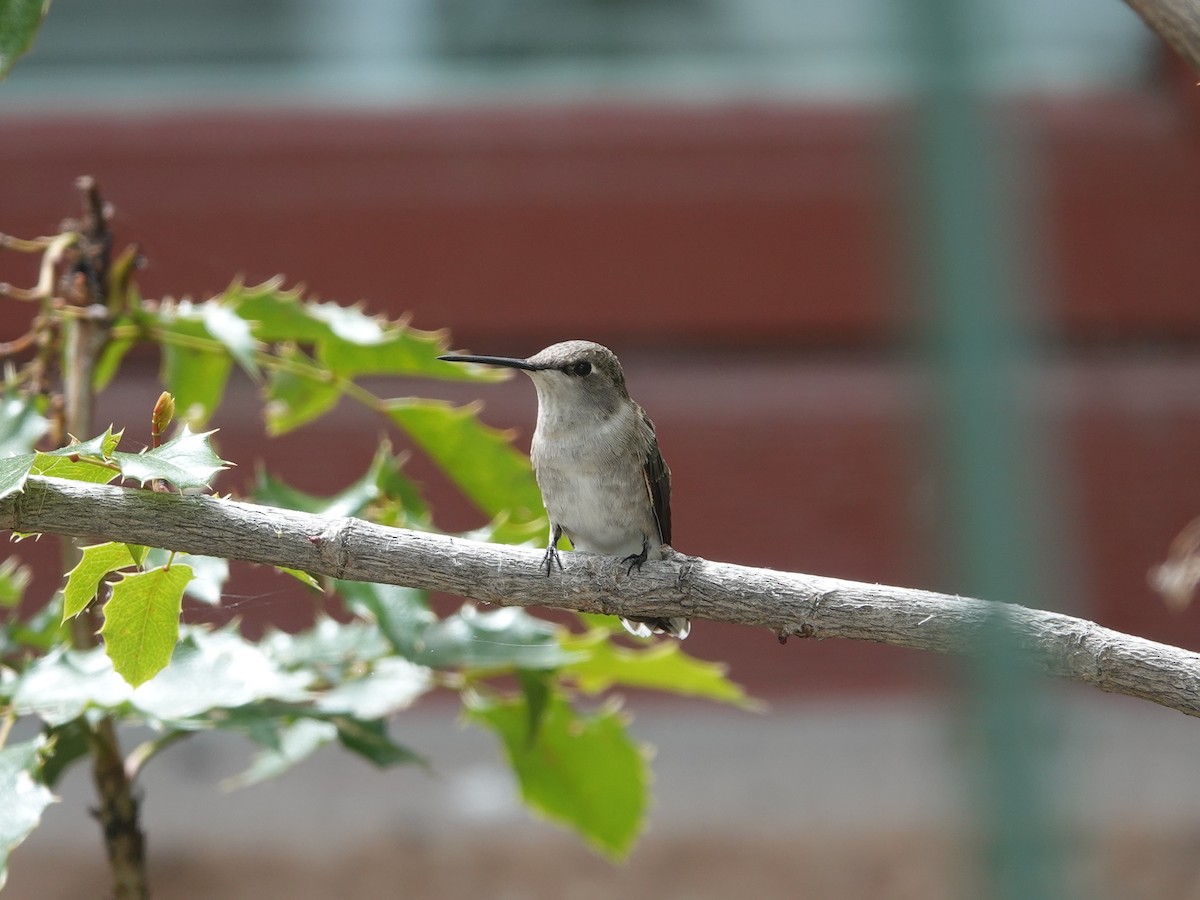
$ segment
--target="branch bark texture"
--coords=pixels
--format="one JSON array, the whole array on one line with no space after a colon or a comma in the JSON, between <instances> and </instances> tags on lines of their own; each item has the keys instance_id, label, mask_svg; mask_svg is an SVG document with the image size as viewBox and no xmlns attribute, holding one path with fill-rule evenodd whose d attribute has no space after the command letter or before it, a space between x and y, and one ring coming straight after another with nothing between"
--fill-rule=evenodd
<instances>
[{"instance_id":1,"label":"branch bark texture","mask_svg":"<svg viewBox=\"0 0 1200 900\"><path fill-rule=\"evenodd\" d=\"M1192 0L1126 0L1128 6L1136 12L1150 28L1154 31L1197 71L1200 72L1200 7Z\"/></svg>"},{"instance_id":2,"label":"branch bark texture","mask_svg":"<svg viewBox=\"0 0 1200 900\"><path fill-rule=\"evenodd\" d=\"M446 592L494 605L540 606L614 615L675 615L768 628L780 637L851 638L944 653L972 653L990 623L1002 622L1040 671L1200 716L1200 654L1108 629L1089 621L1061 614L938 593L734 565L678 554L629 575L615 558L563 553L563 570L547 578L540 566L543 550L487 544L449 536L384 527L356 519L333 518L210 497L193 497L43 478L30 478L23 493L0 499L0 528L151 545L179 551L293 568L349 580L397 584Z\"/></svg>"}]
</instances>

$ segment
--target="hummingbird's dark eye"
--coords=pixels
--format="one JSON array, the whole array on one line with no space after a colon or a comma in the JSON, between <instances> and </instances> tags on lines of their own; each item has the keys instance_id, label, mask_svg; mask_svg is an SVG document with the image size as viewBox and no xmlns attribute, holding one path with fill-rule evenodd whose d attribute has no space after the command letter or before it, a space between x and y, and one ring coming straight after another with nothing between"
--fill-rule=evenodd
<instances>
[{"instance_id":1,"label":"hummingbird's dark eye","mask_svg":"<svg viewBox=\"0 0 1200 900\"><path fill-rule=\"evenodd\" d=\"M592 364L585 360L573 363L567 367L567 373L574 376L583 377L588 375L592 370Z\"/></svg>"}]
</instances>

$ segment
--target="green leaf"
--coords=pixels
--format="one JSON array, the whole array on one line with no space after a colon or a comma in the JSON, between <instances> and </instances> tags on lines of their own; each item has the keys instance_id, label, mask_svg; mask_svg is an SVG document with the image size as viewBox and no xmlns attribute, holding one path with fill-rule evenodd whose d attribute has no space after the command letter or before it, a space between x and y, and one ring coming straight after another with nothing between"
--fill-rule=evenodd
<instances>
[{"instance_id":1,"label":"green leaf","mask_svg":"<svg viewBox=\"0 0 1200 900\"><path fill-rule=\"evenodd\" d=\"M39 824L45 808L56 800L53 794L40 780L40 754L44 741L39 738L26 742L12 745L0 751L0 796L5 799L0 805L0 888L5 884L9 856Z\"/></svg>"},{"instance_id":2,"label":"green leaf","mask_svg":"<svg viewBox=\"0 0 1200 900\"><path fill-rule=\"evenodd\" d=\"M174 560L184 562L191 567L193 574L185 589L185 595L204 603L214 606L220 605L224 586L229 576L229 564L226 559L209 556L175 553ZM139 560L137 564L148 567L165 566L172 558L172 552L159 548L151 548L145 552L143 560Z\"/></svg>"},{"instance_id":3,"label":"green leaf","mask_svg":"<svg viewBox=\"0 0 1200 900\"><path fill-rule=\"evenodd\" d=\"M447 617L427 628L424 632L414 657L416 661L433 668L511 668L544 669L555 668L572 661L576 657L562 648L557 640L558 626L536 618L517 607L507 607L482 613L468 603L456 614Z\"/></svg>"},{"instance_id":4,"label":"green leaf","mask_svg":"<svg viewBox=\"0 0 1200 900\"><path fill-rule=\"evenodd\" d=\"M56 592L48 603L41 609L29 616L10 617L6 627L8 644L15 644L44 653L67 638L67 627L61 622L61 592Z\"/></svg>"},{"instance_id":5,"label":"green leaf","mask_svg":"<svg viewBox=\"0 0 1200 900\"><path fill-rule=\"evenodd\" d=\"M478 420L476 406L456 407L441 401L410 399L389 400L385 406L388 416L408 433L412 438L466 494L479 508L492 517L505 515L518 525L544 521L544 512L540 495L528 457L513 447L511 433L490 428ZM529 538L524 528L519 539L523 541ZM496 540L505 540L502 533Z\"/></svg>"},{"instance_id":6,"label":"green leaf","mask_svg":"<svg viewBox=\"0 0 1200 900\"><path fill-rule=\"evenodd\" d=\"M247 373L256 377L259 371L256 357L257 345L252 334L250 324L242 318L227 304L222 303L219 298L200 304L202 320L209 334L222 343L229 353Z\"/></svg>"},{"instance_id":7,"label":"green leaf","mask_svg":"<svg viewBox=\"0 0 1200 900\"><path fill-rule=\"evenodd\" d=\"M240 788L276 777L311 755L318 749L336 739L338 735L337 726L330 722L309 718L301 718L279 729L273 735L274 741L257 755L250 766L239 775L225 781L222 785L227 788Z\"/></svg>"},{"instance_id":8,"label":"green leaf","mask_svg":"<svg viewBox=\"0 0 1200 900\"><path fill-rule=\"evenodd\" d=\"M37 454L30 474L103 484L107 483L118 477L120 473L111 461L114 451L122 436L122 432L113 433L111 425L105 432L86 441L73 441L68 446Z\"/></svg>"},{"instance_id":9,"label":"green leaf","mask_svg":"<svg viewBox=\"0 0 1200 900\"><path fill-rule=\"evenodd\" d=\"M600 851L618 860L626 856L641 830L648 805L649 773L645 751L634 743L626 732L626 718L611 705L589 716L578 715L561 695L551 694L534 729L530 709L524 696L501 699L474 697L467 706L469 719L491 729L500 737L527 805L549 818L575 830Z\"/></svg>"},{"instance_id":10,"label":"green leaf","mask_svg":"<svg viewBox=\"0 0 1200 900\"><path fill-rule=\"evenodd\" d=\"M195 427L200 428L210 419L222 400L232 368L232 360L223 344L211 335L205 323L202 309L188 300L164 305L157 314L157 329L162 347L161 379L166 390L174 396L179 416Z\"/></svg>"},{"instance_id":11,"label":"green leaf","mask_svg":"<svg viewBox=\"0 0 1200 900\"><path fill-rule=\"evenodd\" d=\"M339 517L363 516L369 511L392 509L398 504L401 509L395 514L381 517L389 520L387 524L417 527L430 525L428 509L410 481L402 472L402 459L394 455L389 442L382 440L365 474L345 489L329 497L322 497L305 493L291 487L260 469L253 493L255 500L264 504L321 515Z\"/></svg>"},{"instance_id":12,"label":"green leaf","mask_svg":"<svg viewBox=\"0 0 1200 900\"><path fill-rule=\"evenodd\" d=\"M418 698L433 688L432 672L427 668L396 657L385 657L375 661L369 673L336 686L318 696L314 704L317 710L328 713L343 713L357 719L375 719L385 717L408 707Z\"/></svg>"},{"instance_id":13,"label":"green leaf","mask_svg":"<svg viewBox=\"0 0 1200 900\"><path fill-rule=\"evenodd\" d=\"M49 422L38 410L38 399L25 396L12 390L6 390L0 397L0 458L27 453L33 449L37 442L49 429Z\"/></svg>"},{"instance_id":14,"label":"green leaf","mask_svg":"<svg viewBox=\"0 0 1200 900\"><path fill-rule=\"evenodd\" d=\"M115 670L131 685L136 687L146 682L167 666L178 639L183 590L192 576L192 569L186 565L177 563L168 569L163 567L125 576L113 586L111 595L104 608L104 623L101 629L107 654L112 659Z\"/></svg>"},{"instance_id":15,"label":"green leaf","mask_svg":"<svg viewBox=\"0 0 1200 900\"><path fill-rule=\"evenodd\" d=\"M136 346L137 340L133 338L118 338L107 342L101 352L96 364L93 379L93 390L98 393L104 390L111 382L118 372L123 361L129 350ZM113 323L113 327L117 328L130 323L130 319L126 317L121 317Z\"/></svg>"},{"instance_id":16,"label":"green leaf","mask_svg":"<svg viewBox=\"0 0 1200 900\"><path fill-rule=\"evenodd\" d=\"M578 654L576 661L566 664L561 670L563 675L574 679L581 690L590 694L597 694L617 685L661 691L727 703L751 710L762 709L762 704L746 694L743 688L726 677L728 667L724 664L703 661L687 655L676 641L663 641L645 648L628 649L609 642L607 631L595 630L583 635L573 635L563 641L564 650Z\"/></svg>"},{"instance_id":17,"label":"green leaf","mask_svg":"<svg viewBox=\"0 0 1200 900\"><path fill-rule=\"evenodd\" d=\"M68 574L66 586L64 590L63 621L73 618L84 610L96 596L101 581L111 572L136 564L125 543L110 543L82 547L80 560Z\"/></svg>"},{"instance_id":18,"label":"green leaf","mask_svg":"<svg viewBox=\"0 0 1200 900\"><path fill-rule=\"evenodd\" d=\"M102 648L86 651L69 651L59 645L31 664L17 680L12 697L13 709L20 715L35 714L51 726L61 725L79 717L90 707L113 709L128 701L133 692L130 686L113 671L111 660L106 657Z\"/></svg>"},{"instance_id":19,"label":"green leaf","mask_svg":"<svg viewBox=\"0 0 1200 900\"><path fill-rule=\"evenodd\" d=\"M354 378L366 375L406 375L447 380L496 381L509 377L507 372L469 370L465 367L449 365L437 358L446 353L445 332L416 330L403 323L381 323L376 320L368 320L371 324L355 329L356 338L345 338L335 331L335 336L322 342L319 347L318 360L333 372L345 378ZM350 309L351 314L363 315L357 310Z\"/></svg>"},{"instance_id":20,"label":"green leaf","mask_svg":"<svg viewBox=\"0 0 1200 900\"><path fill-rule=\"evenodd\" d=\"M375 623L397 653L409 659L415 659L421 648L425 631L438 618L429 608L425 592L403 586L343 581L334 581L335 587L350 611Z\"/></svg>"},{"instance_id":21,"label":"green leaf","mask_svg":"<svg viewBox=\"0 0 1200 900\"><path fill-rule=\"evenodd\" d=\"M314 677L311 671L289 672L273 657L270 648L247 641L233 630L209 631L197 628L186 629L169 665L155 677L131 694L135 707L153 719L180 728L192 729L222 724L231 716L229 711L263 702L299 703L310 697L307 687ZM247 730L244 719L235 724L239 730Z\"/></svg>"},{"instance_id":22,"label":"green leaf","mask_svg":"<svg viewBox=\"0 0 1200 900\"><path fill-rule=\"evenodd\" d=\"M0 561L0 607L12 609L19 605L31 578L32 570L27 566L22 565L14 556Z\"/></svg>"},{"instance_id":23,"label":"green leaf","mask_svg":"<svg viewBox=\"0 0 1200 900\"><path fill-rule=\"evenodd\" d=\"M237 281L225 291L222 298L236 314L248 322L255 337L263 342L292 342L300 344L314 344L329 337L332 333L328 325L312 315L311 306L303 301L301 289L283 290L281 277L253 286L246 286Z\"/></svg>"},{"instance_id":24,"label":"green leaf","mask_svg":"<svg viewBox=\"0 0 1200 900\"><path fill-rule=\"evenodd\" d=\"M268 433L273 436L285 434L321 416L334 406L341 396L341 388L334 380L321 377L321 373L303 352L289 344L278 351L278 357L292 366L272 368L266 385L264 414Z\"/></svg>"},{"instance_id":25,"label":"green leaf","mask_svg":"<svg viewBox=\"0 0 1200 900\"><path fill-rule=\"evenodd\" d=\"M339 716L333 719L338 731L338 737L343 747L356 753L381 768L400 764L425 763L424 759L410 750L393 742L387 734L386 724L381 721L363 721L348 717Z\"/></svg>"},{"instance_id":26,"label":"green leaf","mask_svg":"<svg viewBox=\"0 0 1200 900\"><path fill-rule=\"evenodd\" d=\"M6 77L17 59L31 49L34 38L42 20L49 8L49 0L0 0L0 81ZM3 882L1 868L0 870L0 886Z\"/></svg>"},{"instance_id":27,"label":"green leaf","mask_svg":"<svg viewBox=\"0 0 1200 900\"><path fill-rule=\"evenodd\" d=\"M360 621L343 623L323 614L311 629L297 634L276 630L271 631L259 642L263 653L268 655L274 664L289 670L305 670L325 676L334 681L340 680L340 672L344 667L357 666L387 655L391 648L379 631Z\"/></svg>"},{"instance_id":28,"label":"green leaf","mask_svg":"<svg viewBox=\"0 0 1200 900\"><path fill-rule=\"evenodd\" d=\"M83 718L76 718L62 724L48 728L46 732L47 741L43 750L42 781L52 790L61 778L70 768L76 762L87 757L90 752L89 728Z\"/></svg>"},{"instance_id":29,"label":"green leaf","mask_svg":"<svg viewBox=\"0 0 1200 900\"><path fill-rule=\"evenodd\" d=\"M117 451L112 456L120 464L123 476L139 481L143 485L157 479L168 481L180 489L203 488L219 472L227 468L228 464L219 458L212 449L209 438L214 432L194 433L185 425L179 435L161 446L136 454Z\"/></svg>"},{"instance_id":30,"label":"green leaf","mask_svg":"<svg viewBox=\"0 0 1200 900\"><path fill-rule=\"evenodd\" d=\"M22 492L28 476L36 459L36 454L30 453L0 459L0 498L16 493Z\"/></svg>"},{"instance_id":31,"label":"green leaf","mask_svg":"<svg viewBox=\"0 0 1200 900\"><path fill-rule=\"evenodd\" d=\"M274 568L280 572L288 575L299 581L303 584L319 592L323 592L323 587L316 577L307 572L291 568L280 566Z\"/></svg>"}]
</instances>

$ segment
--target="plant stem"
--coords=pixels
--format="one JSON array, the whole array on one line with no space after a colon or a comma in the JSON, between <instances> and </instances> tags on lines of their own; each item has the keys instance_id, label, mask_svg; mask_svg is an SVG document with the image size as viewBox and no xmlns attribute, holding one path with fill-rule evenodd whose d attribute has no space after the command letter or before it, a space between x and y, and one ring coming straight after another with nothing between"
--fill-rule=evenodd
<instances>
[{"instance_id":1,"label":"plant stem","mask_svg":"<svg viewBox=\"0 0 1200 900\"><path fill-rule=\"evenodd\" d=\"M95 364L109 334L109 318L88 313L103 303L111 245L111 238L98 189L92 178L81 178L78 183L85 203L78 242L64 260L71 265L64 275L66 296L81 315L63 315L61 319L64 336L61 365L63 379L65 432L85 440L91 433L93 424ZM146 900L150 897L145 871L144 837L138 818L138 803L125 767L113 718L104 716L90 727L89 740L93 777L99 800L96 816L100 822L112 873L114 900ZM71 621L72 644L78 649L91 648L98 645L99 615L94 605ZM73 543L64 543L66 568L72 568L79 558L79 550Z\"/></svg>"}]
</instances>

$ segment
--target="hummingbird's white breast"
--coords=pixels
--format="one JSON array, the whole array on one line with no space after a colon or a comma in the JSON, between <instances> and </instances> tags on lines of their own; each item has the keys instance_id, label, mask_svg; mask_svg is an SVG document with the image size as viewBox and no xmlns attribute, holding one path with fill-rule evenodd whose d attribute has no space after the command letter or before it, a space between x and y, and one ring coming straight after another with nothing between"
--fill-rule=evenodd
<instances>
[{"instance_id":1,"label":"hummingbird's white breast","mask_svg":"<svg viewBox=\"0 0 1200 900\"><path fill-rule=\"evenodd\" d=\"M537 479L549 517L562 528L576 550L619 557L640 554L645 543L651 558L661 558L658 528L645 480L644 467L650 439L637 407L626 401L604 415L594 407L565 402L538 379L539 411L531 452Z\"/></svg>"}]
</instances>

